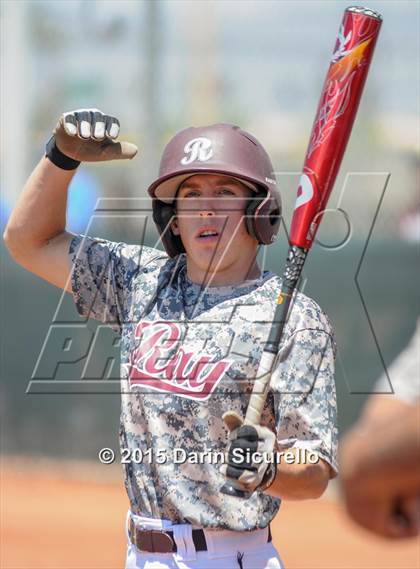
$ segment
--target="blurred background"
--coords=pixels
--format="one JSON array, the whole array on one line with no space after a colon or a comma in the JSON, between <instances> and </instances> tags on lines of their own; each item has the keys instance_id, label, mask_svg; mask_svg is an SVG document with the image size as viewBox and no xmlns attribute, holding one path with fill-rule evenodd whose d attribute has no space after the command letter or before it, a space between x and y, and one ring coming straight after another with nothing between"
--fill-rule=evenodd
<instances>
[{"instance_id":1,"label":"blurred background","mask_svg":"<svg viewBox=\"0 0 420 569\"><path fill-rule=\"evenodd\" d=\"M288 228L309 135L343 11L351 3L346 0L199 1L2 0L1 5L1 131L0 223L2 231L27 177L41 157L47 140L62 111L94 106L121 119L121 138L137 143L140 150L134 161L81 166L72 183L68 212L68 230L138 244L144 232L146 244L160 247L152 224L133 212L97 214L98 205L107 211L107 198L145 198L148 184L156 177L161 151L168 140L179 128L214 122L233 122L256 135L268 150L276 170L284 202L284 227ZM332 320L338 345L337 384L341 435L354 422L368 393L412 335L419 310L420 197L419 192L419 2L410 1L369 1L368 6L382 14L384 21L349 145L329 206L345 210L351 222L351 237L340 247L347 225L337 211L327 214L305 270L304 292L317 300ZM4 456L97 460L98 449L105 446L117 449L119 411L118 358L113 333L90 322L82 328L95 340L94 353L88 364L84 353L76 357L77 342L66 363L57 366L57 344L51 340L51 326L75 328L81 323L70 297L16 265L0 242L1 313L1 451ZM280 274L287 249L285 228L280 240L261 254L264 265ZM74 336L81 347L87 341L83 333Z\"/></svg>"}]
</instances>

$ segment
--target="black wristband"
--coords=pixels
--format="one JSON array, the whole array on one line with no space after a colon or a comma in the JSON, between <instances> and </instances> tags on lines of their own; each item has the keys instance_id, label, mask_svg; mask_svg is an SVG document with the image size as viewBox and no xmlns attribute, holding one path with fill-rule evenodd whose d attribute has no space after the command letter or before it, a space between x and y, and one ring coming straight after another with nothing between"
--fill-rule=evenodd
<instances>
[{"instance_id":1,"label":"black wristband","mask_svg":"<svg viewBox=\"0 0 420 569\"><path fill-rule=\"evenodd\" d=\"M65 170L74 170L80 165L80 161L75 160L67 156L60 151L56 144L55 137L53 134L46 144L46 157L54 164L58 167Z\"/></svg>"}]
</instances>

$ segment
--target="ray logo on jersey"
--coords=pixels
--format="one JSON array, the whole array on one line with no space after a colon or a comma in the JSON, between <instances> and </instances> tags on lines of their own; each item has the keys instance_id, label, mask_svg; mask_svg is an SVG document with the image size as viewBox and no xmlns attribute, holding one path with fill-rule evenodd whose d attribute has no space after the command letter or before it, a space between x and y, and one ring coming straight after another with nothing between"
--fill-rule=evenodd
<instances>
[{"instance_id":1,"label":"ray logo on jersey","mask_svg":"<svg viewBox=\"0 0 420 569\"><path fill-rule=\"evenodd\" d=\"M220 382L223 376L232 364L234 360L222 359L214 361L214 357L201 350L190 351L180 346L182 339L182 330L179 324L172 322L146 322L142 321L136 326L135 337L141 343L131 351L128 376L131 388L138 385L162 392L172 393L184 397L196 400L204 400L209 398Z\"/></svg>"}]
</instances>

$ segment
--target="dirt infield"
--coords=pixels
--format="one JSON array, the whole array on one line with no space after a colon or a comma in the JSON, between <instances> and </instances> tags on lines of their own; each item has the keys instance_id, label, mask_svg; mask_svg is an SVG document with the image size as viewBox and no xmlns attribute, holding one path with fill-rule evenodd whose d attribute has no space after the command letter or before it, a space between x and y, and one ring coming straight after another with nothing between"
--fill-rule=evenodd
<instances>
[{"instance_id":1,"label":"dirt infield","mask_svg":"<svg viewBox=\"0 0 420 569\"><path fill-rule=\"evenodd\" d=\"M26 460L3 460L1 472L1 569L118 569L124 567L125 549L124 522L128 504L118 468L74 463L33 462ZM273 538L287 569L416 569L420 567L420 549L418 541L387 543L355 528L344 516L339 505L331 497L316 501L284 504L273 524Z\"/></svg>"}]
</instances>

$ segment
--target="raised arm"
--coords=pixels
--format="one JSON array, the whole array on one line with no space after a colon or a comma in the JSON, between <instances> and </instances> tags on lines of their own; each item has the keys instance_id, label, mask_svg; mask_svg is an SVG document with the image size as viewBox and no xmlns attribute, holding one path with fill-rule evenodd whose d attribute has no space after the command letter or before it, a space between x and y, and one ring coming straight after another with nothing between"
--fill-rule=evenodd
<instances>
[{"instance_id":1,"label":"raised arm","mask_svg":"<svg viewBox=\"0 0 420 569\"><path fill-rule=\"evenodd\" d=\"M56 166L44 156L34 170L27 181L5 229L4 238L7 247L14 260L26 269L34 273L51 283L70 292L68 281L71 267L70 258L68 254L69 245L72 235L65 231L68 188L75 171L65 171Z\"/></svg>"},{"instance_id":2,"label":"raised arm","mask_svg":"<svg viewBox=\"0 0 420 569\"><path fill-rule=\"evenodd\" d=\"M69 277L71 266L69 251L69 245L73 235L66 230L66 215L68 188L80 161L102 161L132 158L138 152L135 145L125 142L115 142L119 132L119 120L102 113L96 109L84 109L65 113L61 116L47 147L47 153L36 166L26 183L5 228L4 237L5 243L13 259L26 269L58 287L71 292Z\"/></svg>"}]
</instances>

